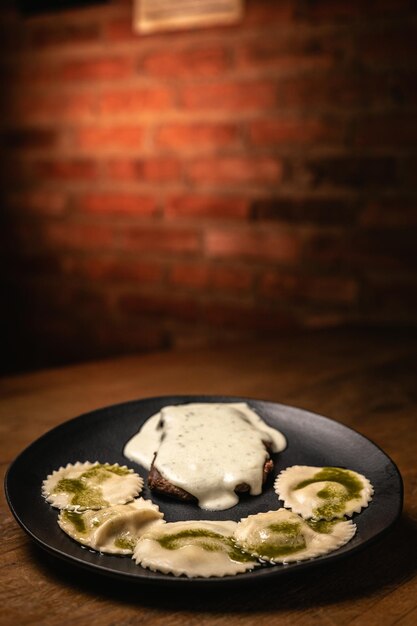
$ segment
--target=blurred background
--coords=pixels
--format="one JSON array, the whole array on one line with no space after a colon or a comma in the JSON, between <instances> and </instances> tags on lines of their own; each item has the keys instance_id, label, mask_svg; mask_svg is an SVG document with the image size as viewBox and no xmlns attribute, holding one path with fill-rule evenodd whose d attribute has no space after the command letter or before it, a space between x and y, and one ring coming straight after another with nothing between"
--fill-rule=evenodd
<instances>
[{"instance_id":1,"label":"blurred background","mask_svg":"<svg viewBox=\"0 0 417 626\"><path fill-rule=\"evenodd\" d=\"M2 2L0 42L1 108L0 127L1 171L0 275L3 295L0 316L2 334L1 373L10 373L127 353L240 341L303 329L341 326L416 327L417 318L417 205L417 16L415 2L403 0L246 0L243 17L237 24L142 35L132 32L132 0L110 0L75 8L27 14L13 1Z\"/></svg>"}]
</instances>

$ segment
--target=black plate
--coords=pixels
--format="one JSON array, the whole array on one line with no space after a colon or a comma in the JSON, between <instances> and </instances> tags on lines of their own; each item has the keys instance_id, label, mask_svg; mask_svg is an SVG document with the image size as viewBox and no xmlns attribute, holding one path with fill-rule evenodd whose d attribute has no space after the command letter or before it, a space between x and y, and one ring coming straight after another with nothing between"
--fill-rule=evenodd
<instances>
[{"instance_id":1,"label":"black plate","mask_svg":"<svg viewBox=\"0 0 417 626\"><path fill-rule=\"evenodd\" d=\"M300 409L279 404L243 398L216 396L175 396L143 399L100 409L73 419L53 429L26 448L11 465L5 479L6 494L10 508L19 523L36 543L56 556L93 571L141 583L154 583L181 586L215 586L260 581L266 577L285 575L289 572L318 566L356 551L366 545L391 527L400 514L402 507L402 481L397 468L387 455L372 442L351 429L327 418ZM279 508L280 504L273 489L273 479L279 471L294 464L345 467L364 474L372 483L376 492L370 505L354 518L357 528L356 536L346 545L331 554L307 561L285 565L267 566L236 576L209 579L177 577L152 572L139 567L130 558L100 554L83 548L61 531L57 524L57 511L48 505L41 495L41 483L48 474L61 466L78 461L94 461L126 464L146 478L146 471L135 463L127 461L122 452L125 444L138 430L145 420L166 405L193 402L229 402L246 401L267 423L283 432L289 442L286 450L276 456L274 476L270 477L262 495L242 497L238 505L225 511L211 512L202 510L193 504L180 503L151 494L146 486L142 495L153 500L164 513L167 521L195 519L239 519L253 513Z\"/></svg>"}]
</instances>

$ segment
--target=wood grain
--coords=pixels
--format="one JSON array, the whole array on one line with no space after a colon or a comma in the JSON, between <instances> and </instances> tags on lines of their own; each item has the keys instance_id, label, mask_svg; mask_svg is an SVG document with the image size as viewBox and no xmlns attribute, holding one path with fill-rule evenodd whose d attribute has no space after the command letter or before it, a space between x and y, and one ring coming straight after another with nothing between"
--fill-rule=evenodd
<instances>
[{"instance_id":1,"label":"wood grain","mask_svg":"<svg viewBox=\"0 0 417 626\"><path fill-rule=\"evenodd\" d=\"M83 412L106 405L143 397L174 394L218 394L239 395L291 404L328 416L358 430L386 451L397 464L404 479L405 502L403 515L394 529L378 541L359 553L315 571L293 574L284 580L250 588L188 594L123 583L100 577L60 562L35 546L15 522L2 495L0 528L3 553L0 569L1 624L56 626L66 624L97 626L149 624L157 626L228 625L257 626L281 624L302 626L315 624L386 625L411 626L417 622L417 546L416 389L417 336L401 331L334 331L286 336L271 343L240 345L227 348L179 351L116 359L7 378L0 381L0 467L3 477L10 462L29 443L54 426Z\"/></svg>"}]
</instances>

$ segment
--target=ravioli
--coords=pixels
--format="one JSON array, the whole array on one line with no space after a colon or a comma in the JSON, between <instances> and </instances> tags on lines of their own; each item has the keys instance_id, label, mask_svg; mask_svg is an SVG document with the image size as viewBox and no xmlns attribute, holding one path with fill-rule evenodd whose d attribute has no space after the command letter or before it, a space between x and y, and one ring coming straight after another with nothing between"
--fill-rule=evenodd
<instances>
[{"instance_id":1,"label":"ravioli","mask_svg":"<svg viewBox=\"0 0 417 626\"><path fill-rule=\"evenodd\" d=\"M77 511L81 511L89 509L99 509L113 505L126 503L139 495L143 486L143 479L131 469L117 464L105 464L85 462L85 463L78 462L74 464L70 464L55 471L44 480L42 486L42 495L53 507Z\"/></svg>"},{"instance_id":2,"label":"ravioli","mask_svg":"<svg viewBox=\"0 0 417 626\"><path fill-rule=\"evenodd\" d=\"M274 486L279 498L284 502L284 506L291 509L306 519L312 518L328 520L345 516L351 516L355 513L359 513L363 507L368 506L373 494L373 487L366 477L351 470L334 467L322 467L300 466L296 465L288 468L280 473L275 482Z\"/></svg>"},{"instance_id":3,"label":"ravioli","mask_svg":"<svg viewBox=\"0 0 417 626\"><path fill-rule=\"evenodd\" d=\"M190 578L233 575L247 571L259 565L258 561L235 546L232 536L238 523L231 521L184 521L168 523L152 528L142 536L136 545L133 557L137 564L149 569L167 574L170 573L176 576L184 575Z\"/></svg>"},{"instance_id":4,"label":"ravioli","mask_svg":"<svg viewBox=\"0 0 417 626\"><path fill-rule=\"evenodd\" d=\"M234 536L236 545L253 556L271 563L287 563L309 559L332 552L347 543L354 535L356 531L356 526L351 520L345 521L340 520L324 521L307 521L295 513L284 509L252 515L240 521L237 526Z\"/></svg>"},{"instance_id":5,"label":"ravioli","mask_svg":"<svg viewBox=\"0 0 417 626\"><path fill-rule=\"evenodd\" d=\"M139 537L153 525L157 523L163 523L163 515L157 506L150 501L139 498L128 503L110 506L99 510L87 510L83 512L68 510L61 510L58 517L58 524L63 531L78 542L100 552L112 554L131 555Z\"/></svg>"}]
</instances>

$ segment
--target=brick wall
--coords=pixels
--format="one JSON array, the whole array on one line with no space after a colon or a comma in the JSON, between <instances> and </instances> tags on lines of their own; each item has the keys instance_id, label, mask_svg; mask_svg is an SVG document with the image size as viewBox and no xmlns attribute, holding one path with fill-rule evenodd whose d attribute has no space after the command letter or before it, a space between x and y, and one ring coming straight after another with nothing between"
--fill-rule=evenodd
<instances>
[{"instance_id":1,"label":"brick wall","mask_svg":"<svg viewBox=\"0 0 417 626\"><path fill-rule=\"evenodd\" d=\"M6 332L5 369L17 369L160 347L204 344L273 331L344 324L415 324L417 305L416 248L417 16L410 0L248 0L242 25L142 36L131 34L131 1L114 0L102 5L26 18L9 9L2 10L2 54L0 67L3 89L0 132L2 193L1 266L7 297L0 320Z\"/></svg>"}]
</instances>

